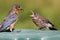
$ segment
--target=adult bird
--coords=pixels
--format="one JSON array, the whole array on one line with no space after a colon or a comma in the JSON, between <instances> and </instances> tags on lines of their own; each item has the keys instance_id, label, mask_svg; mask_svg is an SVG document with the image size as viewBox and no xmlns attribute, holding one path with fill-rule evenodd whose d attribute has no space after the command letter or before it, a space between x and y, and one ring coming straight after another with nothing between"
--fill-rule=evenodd
<instances>
[{"instance_id":1,"label":"adult bird","mask_svg":"<svg viewBox=\"0 0 60 40\"><path fill-rule=\"evenodd\" d=\"M57 30L51 22L47 19L41 16L36 12L32 11L32 13L31 17L33 21L39 28L39 29L44 30L49 30L47 29L53 30Z\"/></svg>"},{"instance_id":2,"label":"adult bird","mask_svg":"<svg viewBox=\"0 0 60 40\"><path fill-rule=\"evenodd\" d=\"M7 30L11 31L9 32L13 31L15 23L17 22L18 18L18 12L19 10L23 10L21 6L17 4L13 4L15 5L12 5L12 7L9 12L8 14L3 20L0 25L0 31L7 31L5 30L9 31Z\"/></svg>"}]
</instances>

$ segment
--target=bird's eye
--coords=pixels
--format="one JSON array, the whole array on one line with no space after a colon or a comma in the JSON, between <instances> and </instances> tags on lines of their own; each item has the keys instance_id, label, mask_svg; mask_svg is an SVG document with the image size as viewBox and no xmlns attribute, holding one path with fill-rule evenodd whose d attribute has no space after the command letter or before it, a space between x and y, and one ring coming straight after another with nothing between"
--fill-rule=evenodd
<instances>
[{"instance_id":1,"label":"bird's eye","mask_svg":"<svg viewBox=\"0 0 60 40\"><path fill-rule=\"evenodd\" d=\"M17 8L20 8L20 6L17 6Z\"/></svg>"}]
</instances>

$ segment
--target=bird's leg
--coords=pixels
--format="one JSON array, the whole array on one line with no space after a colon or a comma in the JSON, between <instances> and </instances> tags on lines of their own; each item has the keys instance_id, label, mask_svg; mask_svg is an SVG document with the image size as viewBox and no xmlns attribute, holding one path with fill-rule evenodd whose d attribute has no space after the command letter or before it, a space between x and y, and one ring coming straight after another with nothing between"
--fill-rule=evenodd
<instances>
[{"instance_id":1,"label":"bird's leg","mask_svg":"<svg viewBox=\"0 0 60 40\"><path fill-rule=\"evenodd\" d=\"M12 29L14 28L14 24L11 24L9 27L10 31L14 31Z\"/></svg>"}]
</instances>

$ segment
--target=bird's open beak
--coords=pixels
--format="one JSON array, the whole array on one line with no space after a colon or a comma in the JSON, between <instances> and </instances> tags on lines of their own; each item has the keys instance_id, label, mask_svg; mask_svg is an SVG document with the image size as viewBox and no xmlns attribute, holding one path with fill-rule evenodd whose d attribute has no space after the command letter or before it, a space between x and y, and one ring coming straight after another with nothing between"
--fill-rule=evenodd
<instances>
[{"instance_id":1,"label":"bird's open beak","mask_svg":"<svg viewBox=\"0 0 60 40\"><path fill-rule=\"evenodd\" d=\"M30 15L30 17L33 17L35 15Z\"/></svg>"},{"instance_id":2,"label":"bird's open beak","mask_svg":"<svg viewBox=\"0 0 60 40\"><path fill-rule=\"evenodd\" d=\"M32 15L29 16L32 17L34 16L34 12L31 10Z\"/></svg>"},{"instance_id":3,"label":"bird's open beak","mask_svg":"<svg viewBox=\"0 0 60 40\"><path fill-rule=\"evenodd\" d=\"M35 12L31 10L32 15L33 13Z\"/></svg>"}]
</instances>

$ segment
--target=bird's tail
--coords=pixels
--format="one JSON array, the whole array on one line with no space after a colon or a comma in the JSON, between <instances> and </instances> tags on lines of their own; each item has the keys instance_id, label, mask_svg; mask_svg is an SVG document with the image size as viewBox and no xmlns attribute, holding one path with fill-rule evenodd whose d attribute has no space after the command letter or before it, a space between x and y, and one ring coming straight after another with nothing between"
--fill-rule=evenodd
<instances>
[{"instance_id":1,"label":"bird's tail","mask_svg":"<svg viewBox=\"0 0 60 40\"><path fill-rule=\"evenodd\" d=\"M49 27L50 30L57 30L57 29L53 27L54 28Z\"/></svg>"}]
</instances>

